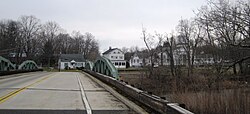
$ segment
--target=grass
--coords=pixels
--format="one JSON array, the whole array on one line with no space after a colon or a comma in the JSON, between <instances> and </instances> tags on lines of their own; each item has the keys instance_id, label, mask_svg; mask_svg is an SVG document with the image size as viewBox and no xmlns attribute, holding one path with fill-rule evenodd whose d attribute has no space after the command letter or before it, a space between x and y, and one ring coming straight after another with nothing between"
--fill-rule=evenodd
<instances>
[{"instance_id":1,"label":"grass","mask_svg":"<svg viewBox=\"0 0 250 114\"><path fill-rule=\"evenodd\" d=\"M171 99L179 103L183 103L185 104L187 109L191 110L195 113L204 114L249 114L250 112L250 88L246 88L244 89L233 89L218 91L199 92L195 93L188 92L182 93L175 93L171 95L170 96Z\"/></svg>"},{"instance_id":2,"label":"grass","mask_svg":"<svg viewBox=\"0 0 250 114\"><path fill-rule=\"evenodd\" d=\"M176 77L172 77L169 73L169 69L164 68L162 69L156 69L153 77L148 76L148 73L144 71L130 71L132 70L124 71L120 71L119 74L122 80L127 82L131 85L134 85L135 87L144 89L145 91L149 91L159 96L163 96L173 102L182 103L186 105L187 109L195 113L204 114L250 114L250 88L249 83L230 80L225 79L217 81L216 79L215 72L211 71L211 69L194 69L194 75L188 76L186 74L186 69L181 69L180 76L178 80L178 85L177 82Z\"/></svg>"}]
</instances>

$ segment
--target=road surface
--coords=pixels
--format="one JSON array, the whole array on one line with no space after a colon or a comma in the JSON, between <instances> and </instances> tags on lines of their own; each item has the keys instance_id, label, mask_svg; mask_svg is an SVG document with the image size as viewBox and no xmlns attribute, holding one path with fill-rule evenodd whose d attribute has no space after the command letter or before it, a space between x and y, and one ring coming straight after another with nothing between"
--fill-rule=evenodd
<instances>
[{"instance_id":1,"label":"road surface","mask_svg":"<svg viewBox=\"0 0 250 114\"><path fill-rule=\"evenodd\" d=\"M95 82L91 80L88 76L79 72L36 72L32 73L26 73L21 75L17 77L11 77L0 79L0 114L45 114L72 114L70 113L79 114L126 114L130 112L128 107L107 91L102 87Z\"/></svg>"}]
</instances>

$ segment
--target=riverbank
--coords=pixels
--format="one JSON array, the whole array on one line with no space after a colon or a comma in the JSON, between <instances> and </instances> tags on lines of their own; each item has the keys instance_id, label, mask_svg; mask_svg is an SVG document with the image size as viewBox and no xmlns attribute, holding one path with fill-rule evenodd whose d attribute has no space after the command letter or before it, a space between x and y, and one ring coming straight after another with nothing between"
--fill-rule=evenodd
<instances>
[{"instance_id":1,"label":"riverbank","mask_svg":"<svg viewBox=\"0 0 250 114\"><path fill-rule=\"evenodd\" d=\"M148 76L148 72L140 70L136 71L137 70L129 71L120 71L119 74L122 80L136 87L152 93L162 97L166 97L169 101L176 102L181 104L185 104L186 108L191 111L195 113L208 114L220 114L224 113L231 114L239 113L242 114L246 114L250 113L250 109L248 108L250 103L250 87L248 82L243 80L231 80L227 77L218 81L216 80L217 78L214 73L210 70L198 69L195 70L195 74L191 76L185 76L185 69L181 71L179 78L173 77L169 74L169 69L155 69L154 77Z\"/></svg>"}]
</instances>

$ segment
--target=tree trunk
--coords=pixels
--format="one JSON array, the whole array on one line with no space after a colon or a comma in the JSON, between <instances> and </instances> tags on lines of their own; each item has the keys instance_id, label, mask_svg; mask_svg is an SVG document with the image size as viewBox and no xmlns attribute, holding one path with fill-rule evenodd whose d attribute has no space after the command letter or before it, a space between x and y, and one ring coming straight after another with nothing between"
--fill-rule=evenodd
<instances>
[{"instance_id":1,"label":"tree trunk","mask_svg":"<svg viewBox=\"0 0 250 114\"><path fill-rule=\"evenodd\" d=\"M239 71L242 76L244 74L242 62L239 62Z\"/></svg>"},{"instance_id":2,"label":"tree trunk","mask_svg":"<svg viewBox=\"0 0 250 114\"><path fill-rule=\"evenodd\" d=\"M161 46L160 50L161 48L161 66L163 66L163 50Z\"/></svg>"},{"instance_id":3,"label":"tree trunk","mask_svg":"<svg viewBox=\"0 0 250 114\"><path fill-rule=\"evenodd\" d=\"M237 75L236 65L234 65L233 68L234 75Z\"/></svg>"}]
</instances>

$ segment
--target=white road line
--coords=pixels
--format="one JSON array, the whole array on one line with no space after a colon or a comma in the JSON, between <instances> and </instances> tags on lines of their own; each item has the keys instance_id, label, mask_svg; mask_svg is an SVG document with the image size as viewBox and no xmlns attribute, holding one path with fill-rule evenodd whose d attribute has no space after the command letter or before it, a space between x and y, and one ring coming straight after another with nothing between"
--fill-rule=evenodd
<instances>
[{"instance_id":1,"label":"white road line","mask_svg":"<svg viewBox=\"0 0 250 114\"><path fill-rule=\"evenodd\" d=\"M81 82L78 75L77 74L77 79L80 87L82 99L85 105L86 111L87 109L87 114L92 114L92 111L90 105L88 101L85 93Z\"/></svg>"}]
</instances>

